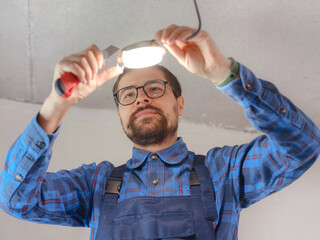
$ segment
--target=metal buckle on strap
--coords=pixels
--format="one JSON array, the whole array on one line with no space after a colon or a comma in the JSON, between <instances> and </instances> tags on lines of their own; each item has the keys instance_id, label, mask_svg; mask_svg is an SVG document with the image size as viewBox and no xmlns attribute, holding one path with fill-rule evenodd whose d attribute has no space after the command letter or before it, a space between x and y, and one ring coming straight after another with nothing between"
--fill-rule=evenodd
<instances>
[{"instance_id":1,"label":"metal buckle on strap","mask_svg":"<svg viewBox=\"0 0 320 240\"><path fill-rule=\"evenodd\" d=\"M122 183L122 181L118 180L110 180L110 178L107 182L106 191L105 189L105 194L117 194L119 196Z\"/></svg>"},{"instance_id":2,"label":"metal buckle on strap","mask_svg":"<svg viewBox=\"0 0 320 240\"><path fill-rule=\"evenodd\" d=\"M193 172L191 172L190 175L190 186L196 186L200 185L200 183L197 173Z\"/></svg>"}]
</instances>

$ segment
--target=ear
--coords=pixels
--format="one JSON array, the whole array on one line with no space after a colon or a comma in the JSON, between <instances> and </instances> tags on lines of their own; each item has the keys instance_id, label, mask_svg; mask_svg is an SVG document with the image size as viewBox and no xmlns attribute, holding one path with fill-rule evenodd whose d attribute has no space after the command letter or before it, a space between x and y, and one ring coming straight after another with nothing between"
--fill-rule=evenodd
<instances>
[{"instance_id":1,"label":"ear","mask_svg":"<svg viewBox=\"0 0 320 240\"><path fill-rule=\"evenodd\" d=\"M180 97L177 97L178 105L178 116L182 116L184 111L184 98L182 96L178 96Z\"/></svg>"}]
</instances>

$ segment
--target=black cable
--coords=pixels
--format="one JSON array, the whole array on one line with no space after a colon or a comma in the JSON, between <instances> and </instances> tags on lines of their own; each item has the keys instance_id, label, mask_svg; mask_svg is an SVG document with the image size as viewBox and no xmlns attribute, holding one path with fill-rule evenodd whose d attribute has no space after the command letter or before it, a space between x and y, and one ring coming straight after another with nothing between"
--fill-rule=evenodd
<instances>
[{"instance_id":1,"label":"black cable","mask_svg":"<svg viewBox=\"0 0 320 240\"><path fill-rule=\"evenodd\" d=\"M187 41L195 37L200 32L201 28L201 20L199 11L196 0L194 0L195 7L198 19L198 28L196 32L187 38L186 39L185 41Z\"/></svg>"}]
</instances>

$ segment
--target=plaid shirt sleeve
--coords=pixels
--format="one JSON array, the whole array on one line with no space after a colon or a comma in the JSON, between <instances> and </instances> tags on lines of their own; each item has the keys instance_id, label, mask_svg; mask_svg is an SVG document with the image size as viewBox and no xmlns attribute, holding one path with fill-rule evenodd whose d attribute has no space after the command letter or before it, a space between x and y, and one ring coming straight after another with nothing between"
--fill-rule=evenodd
<instances>
[{"instance_id":1,"label":"plaid shirt sleeve","mask_svg":"<svg viewBox=\"0 0 320 240\"><path fill-rule=\"evenodd\" d=\"M9 214L20 219L37 222L73 226L89 226L92 222L93 195L98 193L96 187L104 184L106 175L98 176L99 169L106 173L112 170L107 162L103 162L98 165L94 164L84 165L76 169L69 171L63 170L56 173L47 173L50 158L53 144L58 134L59 130L54 134L48 136L41 128L38 124L35 117L32 121L11 147L7 155L4 168L0 174L0 207Z\"/></svg>"},{"instance_id":2,"label":"plaid shirt sleeve","mask_svg":"<svg viewBox=\"0 0 320 240\"><path fill-rule=\"evenodd\" d=\"M237 212L237 209L228 209L228 204L237 208L244 208L277 191L288 185L303 174L316 160L320 152L320 131L310 119L287 98L281 94L275 86L271 83L257 78L246 68L239 63L240 78L225 86L220 88L220 90L244 107L245 114L253 126L265 134L250 142L252 143L232 147L226 146L222 148L214 148L208 152L207 163L211 171L214 185L218 197L217 201L219 210Z\"/></svg>"}]
</instances>

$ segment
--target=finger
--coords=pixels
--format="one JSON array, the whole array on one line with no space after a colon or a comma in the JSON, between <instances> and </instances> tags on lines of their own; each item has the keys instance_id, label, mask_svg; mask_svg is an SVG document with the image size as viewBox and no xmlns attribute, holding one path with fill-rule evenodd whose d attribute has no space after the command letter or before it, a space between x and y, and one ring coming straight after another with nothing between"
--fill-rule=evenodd
<instances>
[{"instance_id":1,"label":"finger","mask_svg":"<svg viewBox=\"0 0 320 240\"><path fill-rule=\"evenodd\" d=\"M97 59L92 50L89 50L87 54L87 61L90 66L92 74L91 79L89 80L93 80L95 79L99 69L99 64Z\"/></svg>"},{"instance_id":2,"label":"finger","mask_svg":"<svg viewBox=\"0 0 320 240\"><path fill-rule=\"evenodd\" d=\"M162 29L158 31L155 35L154 39L158 41L161 41L163 30L164 29Z\"/></svg>"},{"instance_id":3,"label":"finger","mask_svg":"<svg viewBox=\"0 0 320 240\"><path fill-rule=\"evenodd\" d=\"M185 53L180 47L175 44L171 44L173 45L164 45L169 52L181 63L185 57Z\"/></svg>"},{"instance_id":4,"label":"finger","mask_svg":"<svg viewBox=\"0 0 320 240\"><path fill-rule=\"evenodd\" d=\"M86 80L88 81L89 85L93 79L95 79L99 69L99 65L104 65L103 56L102 52L94 45L92 45L92 46L78 54L73 54L66 58L71 61L78 62L79 64L84 70L86 74Z\"/></svg>"},{"instance_id":5,"label":"finger","mask_svg":"<svg viewBox=\"0 0 320 240\"><path fill-rule=\"evenodd\" d=\"M87 83L85 71L83 69L78 63L73 61L69 61L68 59L64 59L57 64L57 68L59 73L59 77L61 77L63 73L68 72L72 73L76 76L78 80L84 83Z\"/></svg>"},{"instance_id":6,"label":"finger","mask_svg":"<svg viewBox=\"0 0 320 240\"><path fill-rule=\"evenodd\" d=\"M90 65L87 62L87 61L83 55L85 54L85 51L82 52L77 54L73 54L61 60L57 65L59 69L60 76L65 72L70 72L77 76L78 80L84 83L88 83L88 80L90 77L86 71L85 69Z\"/></svg>"},{"instance_id":7,"label":"finger","mask_svg":"<svg viewBox=\"0 0 320 240\"><path fill-rule=\"evenodd\" d=\"M177 41L183 42L184 41L195 32L196 32L196 30L188 27L183 26L179 28L178 28L173 31L168 39L168 43L171 44L175 43Z\"/></svg>"},{"instance_id":8,"label":"finger","mask_svg":"<svg viewBox=\"0 0 320 240\"><path fill-rule=\"evenodd\" d=\"M80 62L79 64L84 71L85 73L85 77L87 81L88 85L90 85L92 80L92 75L93 75L91 67L88 61L87 57L83 56L80 58Z\"/></svg>"},{"instance_id":9,"label":"finger","mask_svg":"<svg viewBox=\"0 0 320 240\"><path fill-rule=\"evenodd\" d=\"M98 64L98 68L100 69L103 68L105 63L104 60L103 54L101 50L94 44L92 46L91 44L90 51L91 49L96 59Z\"/></svg>"},{"instance_id":10,"label":"finger","mask_svg":"<svg viewBox=\"0 0 320 240\"><path fill-rule=\"evenodd\" d=\"M123 69L119 67L115 66L110 68L109 68L105 70L99 74L98 73L97 82L97 87L99 87L108 81L118 76L123 73Z\"/></svg>"},{"instance_id":11,"label":"finger","mask_svg":"<svg viewBox=\"0 0 320 240\"><path fill-rule=\"evenodd\" d=\"M163 30L162 33L161 40L163 43L167 43L168 40L172 32L178 28L180 27L174 24L173 24Z\"/></svg>"},{"instance_id":12,"label":"finger","mask_svg":"<svg viewBox=\"0 0 320 240\"><path fill-rule=\"evenodd\" d=\"M206 60L207 61L213 60L213 55L215 59L218 56L223 56L222 52L221 51L217 45L213 40L208 32L204 31L200 31L198 35L188 41L193 43L196 44Z\"/></svg>"},{"instance_id":13,"label":"finger","mask_svg":"<svg viewBox=\"0 0 320 240\"><path fill-rule=\"evenodd\" d=\"M95 77L98 72L98 69L102 67L104 64L103 54L97 46L93 44L88 48L80 53L76 53L64 58L58 63L56 67L57 71L61 76L64 72L70 72L77 76L77 77L81 82L89 84Z\"/></svg>"},{"instance_id":14,"label":"finger","mask_svg":"<svg viewBox=\"0 0 320 240\"><path fill-rule=\"evenodd\" d=\"M117 65L118 67L123 69L124 67L123 61L122 58L122 53L119 53L117 56Z\"/></svg>"}]
</instances>

